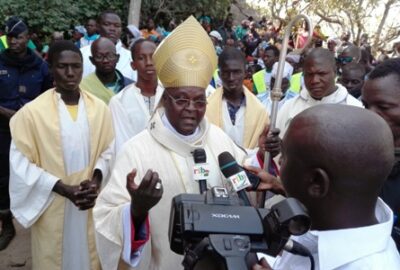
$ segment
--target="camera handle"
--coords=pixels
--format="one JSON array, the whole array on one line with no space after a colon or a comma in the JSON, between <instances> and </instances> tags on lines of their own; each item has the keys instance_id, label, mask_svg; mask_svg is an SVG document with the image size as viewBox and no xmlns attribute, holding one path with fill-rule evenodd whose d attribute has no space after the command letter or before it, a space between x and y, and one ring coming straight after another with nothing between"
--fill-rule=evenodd
<instances>
[{"instance_id":1,"label":"camera handle","mask_svg":"<svg viewBox=\"0 0 400 270\"><path fill-rule=\"evenodd\" d=\"M250 242L250 237L241 235L221 234L212 234L202 240L194 249L186 249L184 259L182 263L185 270L192 270L195 266L199 259L201 259L205 251L210 250L210 249L219 255L225 261L226 270L244 270L248 269L246 263L246 256L249 254L251 245Z\"/></svg>"},{"instance_id":2,"label":"camera handle","mask_svg":"<svg viewBox=\"0 0 400 270\"><path fill-rule=\"evenodd\" d=\"M248 269L246 263L246 257L249 253L251 248L250 239L248 236L241 235L219 234L210 234L209 239L210 245L214 251L220 255L225 261L226 267L227 270L243 270Z\"/></svg>"}]
</instances>

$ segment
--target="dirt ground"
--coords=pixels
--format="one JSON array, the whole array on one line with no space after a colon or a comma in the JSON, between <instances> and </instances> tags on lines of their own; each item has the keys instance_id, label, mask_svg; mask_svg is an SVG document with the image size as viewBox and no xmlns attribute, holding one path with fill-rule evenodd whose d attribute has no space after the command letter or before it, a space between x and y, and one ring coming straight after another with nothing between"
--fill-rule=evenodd
<instances>
[{"instance_id":1,"label":"dirt ground","mask_svg":"<svg viewBox=\"0 0 400 270\"><path fill-rule=\"evenodd\" d=\"M14 220L14 224L16 228L16 236L5 250L0 251L0 270L31 270L31 251L30 230L25 229L21 226Z\"/></svg>"}]
</instances>

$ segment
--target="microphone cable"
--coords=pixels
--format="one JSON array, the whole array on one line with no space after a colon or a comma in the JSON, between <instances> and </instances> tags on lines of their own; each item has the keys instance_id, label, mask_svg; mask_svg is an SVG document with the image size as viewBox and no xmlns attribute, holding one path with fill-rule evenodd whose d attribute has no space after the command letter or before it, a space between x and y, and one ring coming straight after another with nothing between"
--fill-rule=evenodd
<instances>
[{"instance_id":1,"label":"microphone cable","mask_svg":"<svg viewBox=\"0 0 400 270\"><path fill-rule=\"evenodd\" d=\"M315 261L311 253L306 247L299 243L291 239L289 239L285 245L283 249L292 254L310 258L309 259L311 264L311 270L315 270Z\"/></svg>"}]
</instances>

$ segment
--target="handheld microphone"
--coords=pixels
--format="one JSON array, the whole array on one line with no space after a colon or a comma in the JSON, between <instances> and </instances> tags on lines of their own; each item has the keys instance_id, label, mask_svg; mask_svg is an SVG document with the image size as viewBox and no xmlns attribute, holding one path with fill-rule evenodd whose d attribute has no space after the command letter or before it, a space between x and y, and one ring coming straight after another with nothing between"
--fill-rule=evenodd
<instances>
[{"instance_id":1,"label":"handheld microphone","mask_svg":"<svg viewBox=\"0 0 400 270\"><path fill-rule=\"evenodd\" d=\"M244 189L252 185L251 184L246 174L233 157L229 152L223 152L218 156L218 160L220 168L223 174L227 179L232 186L232 187L237 193L239 197L243 201L245 206L251 206L250 202Z\"/></svg>"},{"instance_id":2,"label":"handheld microphone","mask_svg":"<svg viewBox=\"0 0 400 270\"><path fill-rule=\"evenodd\" d=\"M194 180L198 182L199 186L200 194L202 194L207 191L207 179L209 175L209 168L207 163L206 162L206 153L204 149L200 148L196 148L193 152L193 156L195 164L193 168L193 174Z\"/></svg>"}]
</instances>

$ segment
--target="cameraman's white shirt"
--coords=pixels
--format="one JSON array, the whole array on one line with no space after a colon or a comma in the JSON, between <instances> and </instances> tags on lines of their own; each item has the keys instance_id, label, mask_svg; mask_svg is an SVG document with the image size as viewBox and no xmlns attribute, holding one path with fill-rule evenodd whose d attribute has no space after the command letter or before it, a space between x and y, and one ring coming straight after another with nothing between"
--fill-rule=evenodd
<instances>
[{"instance_id":1,"label":"cameraman's white shirt","mask_svg":"<svg viewBox=\"0 0 400 270\"><path fill-rule=\"evenodd\" d=\"M371 226L349 229L322 231L311 231L301 236L293 237L294 240L302 244L310 250L315 260L315 270L329 270L333 269L342 270L369 270L379 269L391 270L400 269L400 256L391 235L393 220L393 214L389 207L379 198L376 207L375 214L379 224ZM309 258L293 255L285 251L282 255L275 263L273 269L278 270L282 269L289 270L305 270L311 269Z\"/></svg>"}]
</instances>

